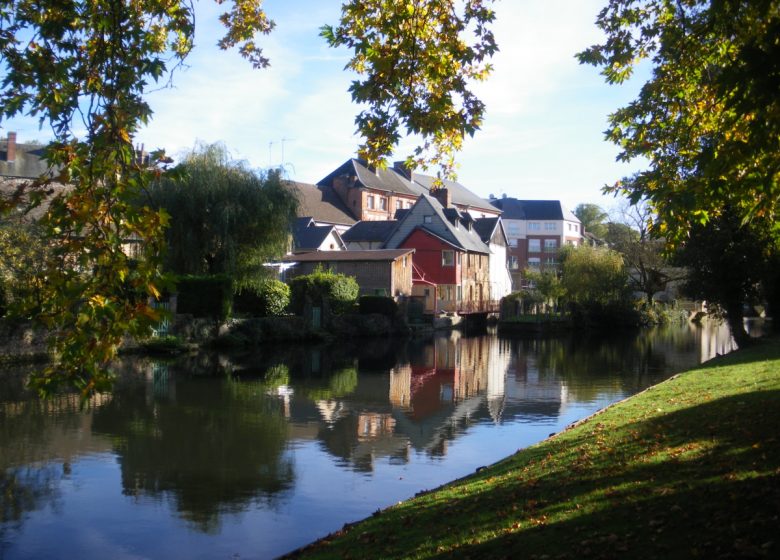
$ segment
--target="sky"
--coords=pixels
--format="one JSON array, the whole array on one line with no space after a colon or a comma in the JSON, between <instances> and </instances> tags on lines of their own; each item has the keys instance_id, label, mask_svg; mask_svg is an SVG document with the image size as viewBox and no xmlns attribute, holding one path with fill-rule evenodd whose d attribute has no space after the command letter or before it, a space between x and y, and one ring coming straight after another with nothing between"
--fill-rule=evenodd
<instances>
[{"instance_id":1,"label":"sky","mask_svg":"<svg viewBox=\"0 0 780 560\"><path fill-rule=\"evenodd\" d=\"M473 87L488 108L481 130L467 140L458 158L458 181L482 197L504 195L524 199L559 199L572 210L579 203L596 203L608 210L617 206L619 201L600 192L602 187L640 169L640 163L617 164L617 147L603 140L609 114L634 99L641 84L641 76L622 86L608 86L595 67L580 65L573 55L602 39L593 21L607 0L496 0L494 31L500 50L492 60L494 70L489 80ZM347 49L330 49L319 35L321 25L338 23L341 3L337 0L265 0L264 5L277 27L258 41L271 61L269 69L255 70L234 51L222 52L215 45L222 32L218 19L221 8L214 2L197 1L195 46L184 67L174 73L173 86L152 91L147 98L155 115L134 141L148 149L163 148L176 159L199 143L224 142L232 156L258 168L283 166L291 179L315 184L355 154L361 139L355 135L354 119L359 109L352 102L347 88L355 76L344 70L351 54ZM19 142L49 139L33 120L22 119L3 123L5 130L17 130ZM407 141L398 148L394 159L406 159L415 145Z\"/></svg>"}]
</instances>

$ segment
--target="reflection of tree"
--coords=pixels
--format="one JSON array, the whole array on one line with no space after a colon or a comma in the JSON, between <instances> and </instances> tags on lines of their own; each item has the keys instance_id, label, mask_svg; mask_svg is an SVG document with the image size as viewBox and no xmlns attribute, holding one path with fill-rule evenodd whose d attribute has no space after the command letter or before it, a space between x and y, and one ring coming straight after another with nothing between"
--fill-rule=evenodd
<instances>
[{"instance_id":1,"label":"reflection of tree","mask_svg":"<svg viewBox=\"0 0 780 560\"><path fill-rule=\"evenodd\" d=\"M530 359L538 370L540 378L560 379L566 383L568 396L575 400L587 401L596 398L608 385L632 393L656 381L667 372L695 365L695 340L691 337L688 326L668 326L655 329L645 329L641 331L607 335L591 333L582 333L569 337L514 340L513 353L517 361L517 371L522 373Z\"/></svg>"},{"instance_id":2,"label":"reflection of tree","mask_svg":"<svg viewBox=\"0 0 780 560\"><path fill-rule=\"evenodd\" d=\"M95 413L93 430L113 435L122 474L123 491L128 495L173 495L181 516L204 532L217 530L220 514L242 511L255 500L268 499L291 486L294 476L292 463L282 458L286 439L286 421L280 413L278 403L267 396L265 384L208 379L190 379L175 386L175 403L161 400L149 401L145 391L137 389L116 395L112 402Z\"/></svg>"},{"instance_id":3,"label":"reflection of tree","mask_svg":"<svg viewBox=\"0 0 780 560\"><path fill-rule=\"evenodd\" d=\"M3 525L20 522L28 512L36 510L57 499L59 494L58 484L63 475L60 466L51 464L42 467L34 466L0 470L0 531Z\"/></svg>"}]
</instances>

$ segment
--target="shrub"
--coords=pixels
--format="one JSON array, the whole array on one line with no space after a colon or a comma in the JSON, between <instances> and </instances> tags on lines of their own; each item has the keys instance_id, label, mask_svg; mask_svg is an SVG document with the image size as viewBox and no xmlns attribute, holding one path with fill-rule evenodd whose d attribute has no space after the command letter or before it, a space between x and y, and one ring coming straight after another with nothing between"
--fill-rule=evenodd
<instances>
[{"instance_id":1,"label":"shrub","mask_svg":"<svg viewBox=\"0 0 780 560\"><path fill-rule=\"evenodd\" d=\"M282 315L289 305L290 299L290 287L277 279L270 279L262 282L258 285L244 287L234 295L233 309L237 313L244 313L256 317L266 317Z\"/></svg>"},{"instance_id":2,"label":"shrub","mask_svg":"<svg viewBox=\"0 0 780 560\"><path fill-rule=\"evenodd\" d=\"M190 314L196 317L205 317L223 319L228 318L232 312L232 301L233 293L231 280L225 275L198 276L192 275L178 277L176 284L178 294L177 305L177 312L183 314Z\"/></svg>"},{"instance_id":3,"label":"shrub","mask_svg":"<svg viewBox=\"0 0 780 560\"><path fill-rule=\"evenodd\" d=\"M290 309L297 314L302 314L307 300L316 305L329 302L331 310L337 314L348 311L353 307L359 292L359 287L355 278L327 271L317 270L311 274L297 277L290 282Z\"/></svg>"},{"instance_id":4,"label":"shrub","mask_svg":"<svg viewBox=\"0 0 780 560\"><path fill-rule=\"evenodd\" d=\"M396 302L392 297L367 295L368 296L361 296L358 302L360 314L381 314L390 317L394 317L398 311L398 306Z\"/></svg>"}]
</instances>

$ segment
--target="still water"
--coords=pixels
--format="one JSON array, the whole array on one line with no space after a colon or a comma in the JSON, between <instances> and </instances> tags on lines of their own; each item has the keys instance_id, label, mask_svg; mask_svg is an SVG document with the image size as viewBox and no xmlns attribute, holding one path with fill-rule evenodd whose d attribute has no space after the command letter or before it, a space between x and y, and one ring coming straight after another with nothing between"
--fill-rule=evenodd
<instances>
[{"instance_id":1,"label":"still water","mask_svg":"<svg viewBox=\"0 0 780 560\"><path fill-rule=\"evenodd\" d=\"M723 329L687 326L637 332L617 338L508 338L490 334L466 337L456 332L413 341L375 340L328 346L275 347L249 355L198 355L167 362L134 357L117 364L118 384L114 393L94 398L86 411L70 396L40 403L23 389L27 371L4 371L0 383L0 558L140 559L145 558L273 558L418 492L468 474L565 428L572 422L731 347L731 339Z\"/></svg>"}]
</instances>

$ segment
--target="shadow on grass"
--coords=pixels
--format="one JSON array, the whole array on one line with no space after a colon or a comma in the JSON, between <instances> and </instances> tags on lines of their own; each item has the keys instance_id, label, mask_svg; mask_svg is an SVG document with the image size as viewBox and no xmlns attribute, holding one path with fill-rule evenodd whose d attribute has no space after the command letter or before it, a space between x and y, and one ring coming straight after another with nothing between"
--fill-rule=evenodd
<instances>
[{"instance_id":1,"label":"shadow on grass","mask_svg":"<svg viewBox=\"0 0 780 560\"><path fill-rule=\"evenodd\" d=\"M318 544L312 551L314 556L341 558L534 558L712 558L777 557L780 510L780 447L777 442L780 413L780 390L766 390L730 396L633 423L604 426L597 417L577 432L523 452L522 460L510 459L484 473L359 524L331 545Z\"/></svg>"}]
</instances>

